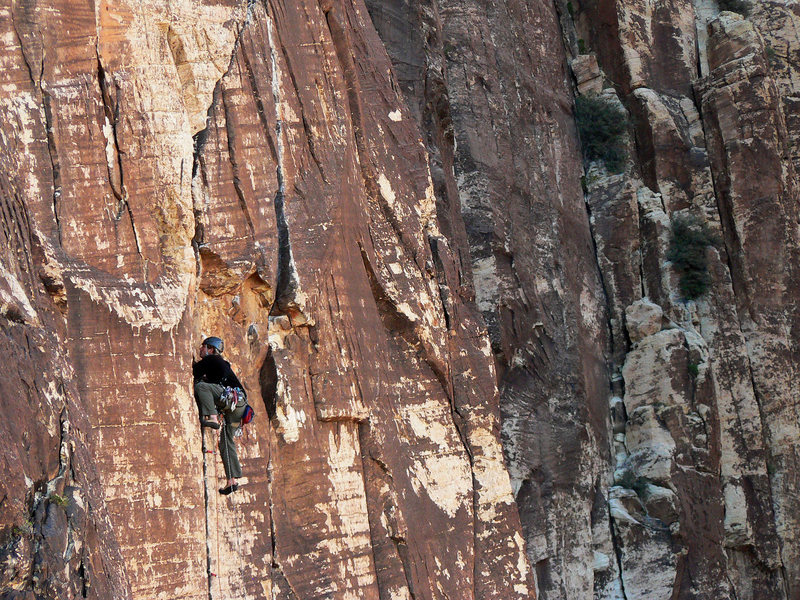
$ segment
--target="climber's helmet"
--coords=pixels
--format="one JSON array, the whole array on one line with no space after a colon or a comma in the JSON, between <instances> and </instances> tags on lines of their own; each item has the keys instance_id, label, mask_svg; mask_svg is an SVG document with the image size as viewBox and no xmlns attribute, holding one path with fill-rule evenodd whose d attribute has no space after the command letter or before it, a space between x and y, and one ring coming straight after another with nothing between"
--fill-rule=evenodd
<instances>
[{"instance_id":1,"label":"climber's helmet","mask_svg":"<svg viewBox=\"0 0 800 600\"><path fill-rule=\"evenodd\" d=\"M205 339L202 344L210 349L212 348L216 349L218 353L222 353L224 348L223 340L218 337L213 337L213 336Z\"/></svg>"}]
</instances>

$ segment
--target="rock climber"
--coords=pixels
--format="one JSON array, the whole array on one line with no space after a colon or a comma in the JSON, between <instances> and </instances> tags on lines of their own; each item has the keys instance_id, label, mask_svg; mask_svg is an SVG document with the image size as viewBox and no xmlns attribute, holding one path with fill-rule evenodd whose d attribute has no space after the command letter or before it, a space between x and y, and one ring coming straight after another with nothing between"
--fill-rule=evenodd
<instances>
[{"instance_id":1,"label":"rock climber","mask_svg":"<svg viewBox=\"0 0 800 600\"><path fill-rule=\"evenodd\" d=\"M199 350L200 361L193 360L194 391L200 410L201 426L218 430L222 426L219 444L219 448L227 480L226 487L219 489L219 494L228 495L239 489L237 479L241 477L241 470L234 439L234 435L239 426L247 404L243 386L231 368L230 363L220 356L225 346L222 339L212 336L203 340ZM238 402L232 410L221 400L225 387L237 388L241 391ZM225 418L220 424L220 413Z\"/></svg>"}]
</instances>

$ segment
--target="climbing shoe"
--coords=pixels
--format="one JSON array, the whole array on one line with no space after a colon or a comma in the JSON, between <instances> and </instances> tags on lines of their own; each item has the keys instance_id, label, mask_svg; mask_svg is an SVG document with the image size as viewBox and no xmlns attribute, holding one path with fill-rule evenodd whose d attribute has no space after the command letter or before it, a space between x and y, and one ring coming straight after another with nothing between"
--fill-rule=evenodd
<instances>
[{"instance_id":1,"label":"climbing shoe","mask_svg":"<svg viewBox=\"0 0 800 600\"><path fill-rule=\"evenodd\" d=\"M233 484L223 488L219 488L219 493L223 495L228 495L238 490L239 486L238 484Z\"/></svg>"},{"instance_id":2,"label":"climbing shoe","mask_svg":"<svg viewBox=\"0 0 800 600\"><path fill-rule=\"evenodd\" d=\"M220 426L219 422L217 422L209 420L202 420L201 422L201 426L204 427L208 427L216 430L220 429Z\"/></svg>"}]
</instances>

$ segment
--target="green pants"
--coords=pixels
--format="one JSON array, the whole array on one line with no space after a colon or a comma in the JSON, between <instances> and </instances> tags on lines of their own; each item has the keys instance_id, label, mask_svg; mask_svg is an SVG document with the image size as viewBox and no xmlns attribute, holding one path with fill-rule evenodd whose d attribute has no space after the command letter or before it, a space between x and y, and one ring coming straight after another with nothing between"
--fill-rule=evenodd
<instances>
[{"instance_id":1,"label":"green pants","mask_svg":"<svg viewBox=\"0 0 800 600\"><path fill-rule=\"evenodd\" d=\"M247 401L242 397L233 412L223 413L223 417L219 443L219 448L225 472L227 478L240 478L242 474L234 439L233 434L239 426ZM220 399L224 386L200 381L195 383L194 389L196 399L200 408L200 413L203 417L220 413L223 408Z\"/></svg>"}]
</instances>

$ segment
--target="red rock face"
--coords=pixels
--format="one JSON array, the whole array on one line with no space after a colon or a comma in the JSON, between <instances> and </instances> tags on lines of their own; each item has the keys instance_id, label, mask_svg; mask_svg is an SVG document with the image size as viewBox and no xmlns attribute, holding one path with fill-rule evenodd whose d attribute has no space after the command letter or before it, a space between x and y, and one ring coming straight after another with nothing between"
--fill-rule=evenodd
<instances>
[{"instance_id":1,"label":"red rock face","mask_svg":"<svg viewBox=\"0 0 800 600\"><path fill-rule=\"evenodd\" d=\"M484 3L458 0L247 2L236 0L46 2L31 0L0 9L0 115L0 329L9 363L2 380L0 515L0 595L17 598L495 598L793 598L799 596L796 377L798 370L798 88L797 5L776 0L757 4L747 21L702 1ZM244 470L241 490L227 498L216 493L224 479L213 430L199 430L189 367L200 340L219 334L258 414L238 444ZM573 116L574 93L597 93L628 114L627 165L619 175L582 159ZM708 234L706 294L686 300L670 256L672 220L685 217Z\"/></svg>"},{"instance_id":2,"label":"red rock face","mask_svg":"<svg viewBox=\"0 0 800 600\"><path fill-rule=\"evenodd\" d=\"M792 171L785 158L793 147L794 47L792 5L760 3L751 16L770 43L771 76L765 73L755 41L735 42L714 29L706 48L705 24L717 16L717 7L681 2L559 3L561 32L551 6L520 2L497 9L446 2L374 2L369 9L410 97L416 99L432 160L458 187L436 187L440 207L461 202L469 240L478 303L488 324L499 368L504 411L505 448L529 545L529 557L536 565L538 590L547 598L595 597L785 597L781 564L793 563L792 542L779 532L791 522L791 476L778 475L795 436L785 380L797 368L791 333L795 324L791 259L796 237ZM603 78L592 51L628 111L631 127L627 173L611 176L596 164L584 177L594 253L600 272L609 319L612 396L608 410L595 402L608 375L590 367L607 349L603 315L570 345L568 331L581 331L574 306L591 315L570 270L551 269L538 253L545 239L557 264L564 259L586 277L595 267L582 263L581 211L575 209L570 227L559 227L570 189L563 174L578 169L569 131L544 126L570 94L557 75L563 63L558 35L564 36L579 92L600 89ZM717 240L707 252L711 290L700 300L687 303L678 290L678 274L668 261L671 218L692 214ZM538 314L566 315L545 356L518 370L514 363L532 352L531 331L553 329ZM644 296L659 304L653 331L639 333L634 310ZM766 306L755 310L747 298L762 269L778 282L758 291ZM743 174L746 164L759 173L741 178L733 210L726 208L732 168ZM565 374L585 373L593 384L558 395ZM520 140L538 140L539 155L533 158ZM569 429L577 422L593 433L587 440ZM560 290L557 299L542 293L548 281ZM567 449L583 448L584 464L576 472L577 453ZM585 553L590 547L596 553L592 576ZM732 75L756 90L731 87ZM453 148L452 177L449 170L447 146ZM764 137L754 154L754 131ZM773 76L779 87L760 83ZM749 251L739 235L751 236ZM534 272L538 287L525 283ZM698 84L698 71L709 76ZM450 126L456 143L447 141Z\"/></svg>"},{"instance_id":3,"label":"red rock face","mask_svg":"<svg viewBox=\"0 0 800 600\"><path fill-rule=\"evenodd\" d=\"M459 249L461 257L471 252L477 304L488 325L499 373L505 451L525 529L529 552L543 596L586 597L591 594L593 496L607 487L600 473L607 451L605 390L609 389L603 354L607 339L603 301L580 184L580 159L571 112L571 99L559 26L554 6L538 2L523 2L508 6L487 6L479 2L370 2L371 15L394 60L397 72L406 74L404 86L426 132L433 173L440 172L440 185L436 186L439 214L448 214L454 204L461 207L470 246ZM558 557L574 556L568 569ZM421 75L426 85L415 83Z\"/></svg>"},{"instance_id":4,"label":"red rock face","mask_svg":"<svg viewBox=\"0 0 800 600\"><path fill-rule=\"evenodd\" d=\"M474 307L462 298L461 269L439 227L425 149L364 7L335 2L294 5L228 3L47 5L31 2L6 10L3 29L11 38L4 59L10 101L5 110L4 154L6 225L23 222L5 257L4 335L11 345L31 348L15 356L32 371L25 377L8 376L6 409L22 413L12 429L25 431L2 445L13 476L5 485L4 586L62 598L82 592L91 597L534 598L518 518L500 448L497 391L488 339ZM245 470L242 491L224 499L215 492L223 479L212 433L201 435L191 394L190 360L203 336L213 333L226 339L226 355L245 383L258 415L239 446ZM35 427L24 428L28 403L42 407Z\"/></svg>"}]
</instances>

